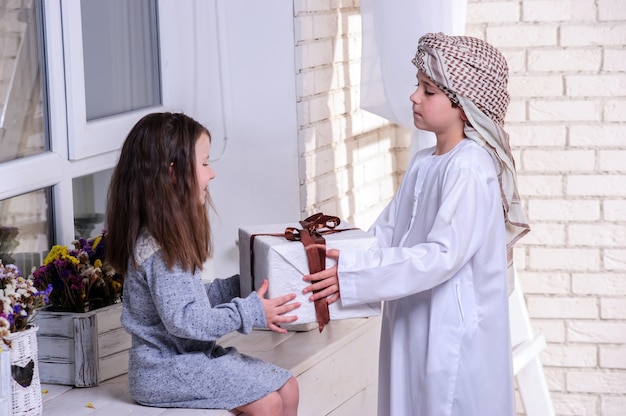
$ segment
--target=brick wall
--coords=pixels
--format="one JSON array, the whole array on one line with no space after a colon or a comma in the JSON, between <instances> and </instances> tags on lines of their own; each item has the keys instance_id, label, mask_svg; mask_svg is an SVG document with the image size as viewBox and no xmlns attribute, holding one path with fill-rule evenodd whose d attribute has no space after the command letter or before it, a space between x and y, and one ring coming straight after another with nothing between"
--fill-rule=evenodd
<instances>
[{"instance_id":1,"label":"brick wall","mask_svg":"<svg viewBox=\"0 0 626 416\"><path fill-rule=\"evenodd\" d=\"M626 0L512 0L508 1L468 0L466 34L485 39L500 49L507 57L511 72L509 88L512 98L506 122L518 168L520 189L532 230L516 249L516 263L535 331L544 334L549 345L541 356L557 415L622 415L626 409ZM300 123L302 202L304 213L319 211L337 214L364 228L368 226L394 193L409 158L409 133L358 108L359 86L360 22L358 0L326 1L295 1Z\"/></svg>"},{"instance_id":2,"label":"brick wall","mask_svg":"<svg viewBox=\"0 0 626 416\"><path fill-rule=\"evenodd\" d=\"M547 337L548 345L542 357L556 412L560 415L623 415L626 411L626 83L626 2L621 0L491 1L468 0L466 34L489 40L507 56L511 71L509 88L512 98L506 125L516 157L521 193L533 231L522 241L515 255L533 326Z\"/></svg>"},{"instance_id":3,"label":"brick wall","mask_svg":"<svg viewBox=\"0 0 626 416\"><path fill-rule=\"evenodd\" d=\"M295 1L296 59L298 93L299 141L301 148L301 204L304 215L319 212L341 216L355 225L367 228L394 194L408 161L410 142L410 133L373 114L359 108L361 36L361 24L358 0L316 1Z\"/></svg>"}]
</instances>

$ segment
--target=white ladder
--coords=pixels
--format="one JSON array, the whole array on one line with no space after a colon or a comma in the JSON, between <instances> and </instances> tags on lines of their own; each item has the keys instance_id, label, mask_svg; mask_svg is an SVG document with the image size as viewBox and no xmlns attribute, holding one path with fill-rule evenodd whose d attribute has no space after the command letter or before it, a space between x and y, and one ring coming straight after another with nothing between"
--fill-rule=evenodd
<instances>
[{"instance_id":1,"label":"white ladder","mask_svg":"<svg viewBox=\"0 0 626 416\"><path fill-rule=\"evenodd\" d=\"M546 345L546 341L543 335L534 336L523 293L516 274L515 275L515 288L509 298L509 308L511 329L511 339L513 350L513 368L526 416L554 416L555 414L539 355Z\"/></svg>"}]
</instances>

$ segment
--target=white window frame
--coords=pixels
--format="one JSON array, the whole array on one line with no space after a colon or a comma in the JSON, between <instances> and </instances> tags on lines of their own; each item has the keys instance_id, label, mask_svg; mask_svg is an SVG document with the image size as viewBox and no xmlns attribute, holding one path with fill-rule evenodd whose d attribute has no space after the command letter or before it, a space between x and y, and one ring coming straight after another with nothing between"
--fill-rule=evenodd
<instances>
[{"instance_id":1,"label":"white window frame","mask_svg":"<svg viewBox=\"0 0 626 416\"><path fill-rule=\"evenodd\" d=\"M219 63L216 3L203 0L158 0L161 71L162 105L88 122L86 118L80 8L80 0L43 0L49 118L50 150L40 154L0 163L0 200L52 186L54 201L54 217L48 219L54 223L56 244L69 244L74 237L74 219L72 179L114 167L119 155L119 150L129 130L142 115L158 111L182 111L208 126L214 137L224 134Z\"/></svg>"},{"instance_id":2,"label":"white window frame","mask_svg":"<svg viewBox=\"0 0 626 416\"><path fill-rule=\"evenodd\" d=\"M64 57L66 72L66 84L69 155L69 159L76 160L98 155L119 149L126 135L134 123L145 114L158 111L174 111L185 108L185 80L179 73L177 63L183 62L190 52L190 43L186 37L187 33L180 23L188 21L191 3L176 1L158 1L159 28L158 26L161 72L161 95L162 105L155 106L99 119L87 121L86 110L83 55L82 30L80 0L61 0L61 13L63 22L67 22L63 27ZM176 27L168 28L172 22L180 24Z\"/></svg>"}]
</instances>

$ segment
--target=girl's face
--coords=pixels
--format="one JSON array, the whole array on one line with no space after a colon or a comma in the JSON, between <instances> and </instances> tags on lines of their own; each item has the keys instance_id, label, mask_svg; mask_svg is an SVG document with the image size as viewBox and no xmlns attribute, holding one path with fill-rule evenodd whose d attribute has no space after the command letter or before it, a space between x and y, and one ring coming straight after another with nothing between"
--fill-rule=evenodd
<instances>
[{"instance_id":1,"label":"girl's face","mask_svg":"<svg viewBox=\"0 0 626 416\"><path fill-rule=\"evenodd\" d=\"M195 170L196 180L199 187L199 194L202 204L205 203L208 192L208 183L216 176L215 172L209 164L210 144L209 136L205 133L202 133L196 142L195 149Z\"/></svg>"},{"instance_id":2,"label":"girl's face","mask_svg":"<svg viewBox=\"0 0 626 416\"><path fill-rule=\"evenodd\" d=\"M459 128L462 133L464 122L462 119L463 113L459 107L453 107L452 103L445 93L432 82L422 71L418 71L417 77L418 81L417 90L409 97L413 105L413 111L414 123L416 127L422 130L434 132L438 136L454 133L458 134Z\"/></svg>"}]
</instances>

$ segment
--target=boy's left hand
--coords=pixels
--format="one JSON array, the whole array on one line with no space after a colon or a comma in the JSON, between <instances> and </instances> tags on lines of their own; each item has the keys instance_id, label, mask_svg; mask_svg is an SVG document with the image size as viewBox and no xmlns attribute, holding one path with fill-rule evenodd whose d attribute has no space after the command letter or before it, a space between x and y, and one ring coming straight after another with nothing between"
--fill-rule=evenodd
<instances>
[{"instance_id":1,"label":"boy's left hand","mask_svg":"<svg viewBox=\"0 0 626 416\"><path fill-rule=\"evenodd\" d=\"M329 305L340 299L340 290L339 286L337 265L332 267L310 275L305 275L302 280L313 283L303 289L303 294L312 293L309 299L313 301L326 297ZM339 256L339 250L335 249L327 250L327 256L338 260Z\"/></svg>"}]
</instances>

